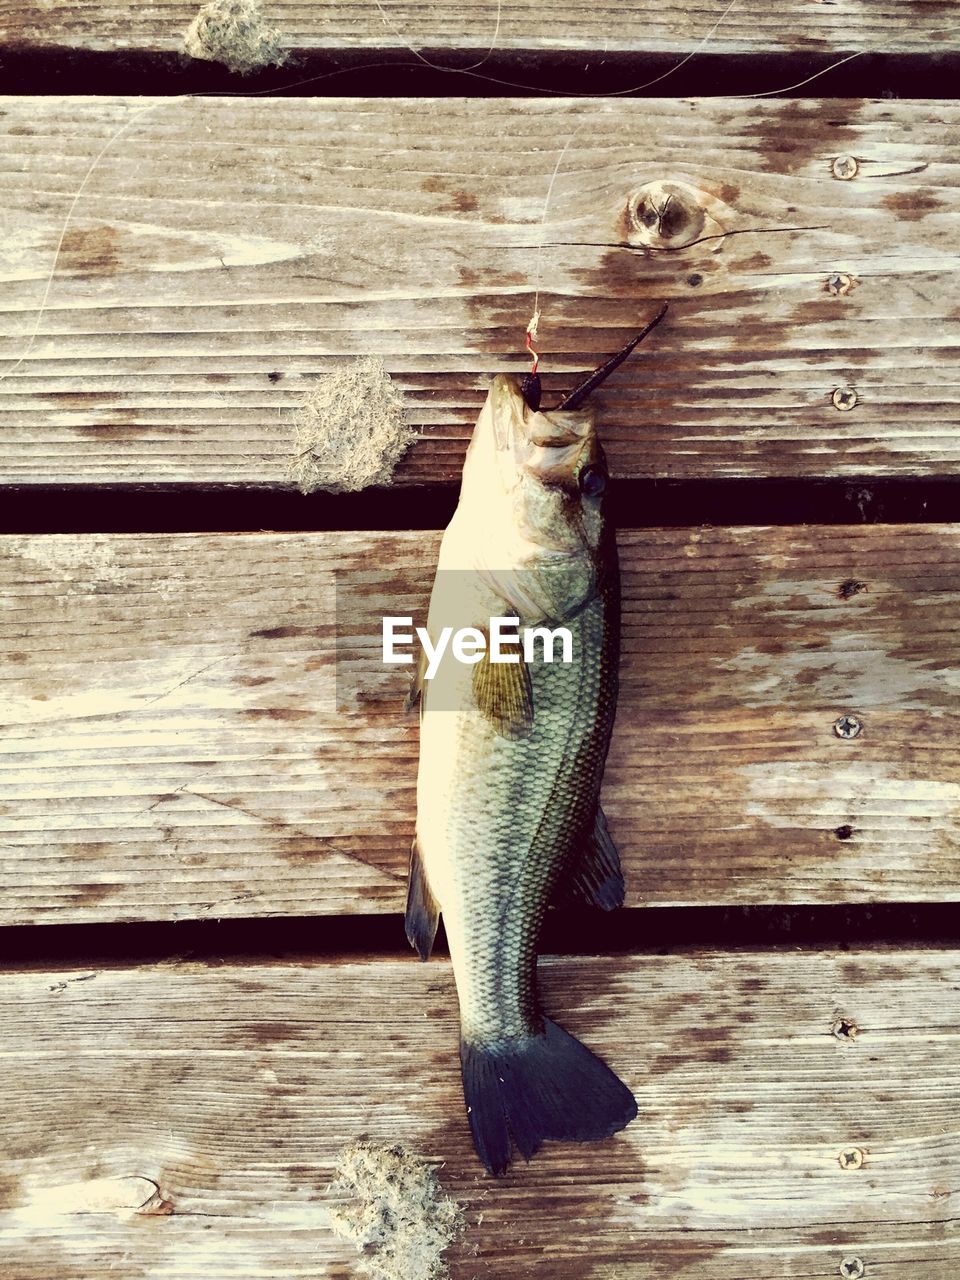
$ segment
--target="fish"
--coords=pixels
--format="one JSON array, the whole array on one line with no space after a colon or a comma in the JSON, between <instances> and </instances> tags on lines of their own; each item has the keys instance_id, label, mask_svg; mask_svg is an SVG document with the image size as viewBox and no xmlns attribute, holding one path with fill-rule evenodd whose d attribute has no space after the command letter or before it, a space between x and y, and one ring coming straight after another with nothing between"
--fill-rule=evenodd
<instances>
[{"instance_id":1,"label":"fish","mask_svg":"<svg viewBox=\"0 0 960 1280\"><path fill-rule=\"evenodd\" d=\"M460 1061L467 1116L476 1154L491 1176L504 1176L517 1151L528 1161L545 1141L588 1141L609 1138L637 1117L635 1096L607 1064L543 1012L536 977L538 937L548 905L587 904L610 911L623 904L624 883L620 860L600 804L601 781L615 717L618 687L620 607L616 538L607 511L608 468L586 398L662 317L665 307L642 333L553 410L541 411L539 377L494 376L467 449L458 506L443 535L425 631L435 646L445 629L469 629L474 643L459 660L445 660L429 681L422 658L407 705L420 704L420 736L416 829L410 858L405 933L422 960L428 960L442 914L460 1004ZM544 632L539 661L525 638L534 629L570 634L572 661L549 660ZM493 632L507 636L497 662L490 653Z\"/></svg>"}]
</instances>

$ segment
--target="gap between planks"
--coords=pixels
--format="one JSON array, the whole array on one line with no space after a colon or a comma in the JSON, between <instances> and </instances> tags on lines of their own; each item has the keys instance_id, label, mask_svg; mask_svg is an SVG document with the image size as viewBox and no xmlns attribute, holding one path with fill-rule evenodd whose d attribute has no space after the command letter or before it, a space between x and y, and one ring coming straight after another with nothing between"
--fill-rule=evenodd
<instances>
[{"instance_id":1,"label":"gap between planks","mask_svg":"<svg viewBox=\"0 0 960 1280\"><path fill-rule=\"evenodd\" d=\"M418 486L414 493L404 486L373 488L352 494L294 494L277 488L126 486L30 486L0 489L0 534L179 533L344 531L433 530L447 526L456 506L459 490L454 484ZM612 480L607 495L611 520L618 529L708 526L826 525L948 523L960 513L960 478L811 480Z\"/></svg>"},{"instance_id":2,"label":"gap between planks","mask_svg":"<svg viewBox=\"0 0 960 1280\"><path fill-rule=\"evenodd\" d=\"M759 950L843 950L855 945L879 951L927 950L958 945L960 925L955 903L820 904L807 907L787 906L624 908L612 913L586 910L552 910L546 915L539 946L540 955L647 955L699 953L707 950L734 949L742 954ZM303 916L240 917L224 919L0 927L0 966L17 970L47 968L53 963L89 969L175 961L261 963L267 956L291 962L345 962L359 958L408 958L409 950L401 913L373 915ZM438 957L448 955L442 924L433 952Z\"/></svg>"}]
</instances>

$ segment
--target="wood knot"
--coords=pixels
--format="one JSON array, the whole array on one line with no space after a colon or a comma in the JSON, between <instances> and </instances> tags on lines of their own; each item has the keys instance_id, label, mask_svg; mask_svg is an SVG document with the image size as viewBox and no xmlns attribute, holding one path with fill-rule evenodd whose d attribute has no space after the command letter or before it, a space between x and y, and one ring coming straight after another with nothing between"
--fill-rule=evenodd
<instances>
[{"instance_id":1,"label":"wood knot","mask_svg":"<svg viewBox=\"0 0 960 1280\"><path fill-rule=\"evenodd\" d=\"M680 248L690 244L702 235L707 221L705 204L709 197L688 184L674 181L653 181L638 188L629 198L627 216L631 239L645 246L655 248Z\"/></svg>"}]
</instances>

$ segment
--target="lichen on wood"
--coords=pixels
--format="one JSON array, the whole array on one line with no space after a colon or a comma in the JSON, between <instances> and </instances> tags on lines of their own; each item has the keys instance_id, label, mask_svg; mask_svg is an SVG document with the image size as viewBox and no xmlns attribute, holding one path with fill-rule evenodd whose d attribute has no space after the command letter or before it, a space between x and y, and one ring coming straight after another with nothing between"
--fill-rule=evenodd
<instances>
[{"instance_id":1,"label":"lichen on wood","mask_svg":"<svg viewBox=\"0 0 960 1280\"><path fill-rule=\"evenodd\" d=\"M211 0L202 6L184 34L183 51L198 59L222 63L235 73L248 74L271 65L281 65L286 59L281 49L279 33L267 24L258 0Z\"/></svg>"},{"instance_id":2,"label":"lichen on wood","mask_svg":"<svg viewBox=\"0 0 960 1280\"><path fill-rule=\"evenodd\" d=\"M299 490L305 494L321 489L336 492L349 492L389 483L395 468L415 434L406 422L402 395L394 385L381 359L368 356L323 377L304 395L295 412L296 443L293 472Z\"/></svg>"},{"instance_id":3,"label":"lichen on wood","mask_svg":"<svg viewBox=\"0 0 960 1280\"><path fill-rule=\"evenodd\" d=\"M330 1186L330 1194L346 1201L330 1211L334 1232L355 1242L363 1256L359 1266L375 1280L442 1280L449 1274L442 1254L462 1233L465 1218L458 1203L443 1193L435 1170L427 1161L398 1145L380 1148L358 1140L340 1152L337 1180Z\"/></svg>"}]
</instances>

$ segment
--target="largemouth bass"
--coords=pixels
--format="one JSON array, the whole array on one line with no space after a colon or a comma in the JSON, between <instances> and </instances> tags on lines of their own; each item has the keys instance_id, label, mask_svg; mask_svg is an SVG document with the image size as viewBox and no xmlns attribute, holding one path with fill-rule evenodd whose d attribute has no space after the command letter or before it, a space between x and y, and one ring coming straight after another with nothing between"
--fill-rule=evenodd
<instances>
[{"instance_id":1,"label":"largemouth bass","mask_svg":"<svg viewBox=\"0 0 960 1280\"><path fill-rule=\"evenodd\" d=\"M466 455L459 505L444 535L426 626L434 646L446 628L475 627L487 644L471 661L446 661L431 681L420 676L421 720L416 833L411 859L406 924L408 937L423 959L428 959L442 911L460 1002L462 1079L470 1127L477 1155L491 1174L503 1175L516 1148L528 1160L544 1140L592 1140L608 1137L628 1124L638 1113L633 1094L606 1064L541 1012L536 983L536 942L549 903L578 901L609 909L622 905L624 887L620 863L598 800L616 708L620 628L619 581L615 537L605 514L606 464L589 409L574 408L613 365L613 360L555 411L539 412L539 387L502 375L494 379ZM518 618L518 628L566 628L572 640L572 661L537 659L513 646L507 662L490 660L491 618Z\"/></svg>"}]
</instances>

